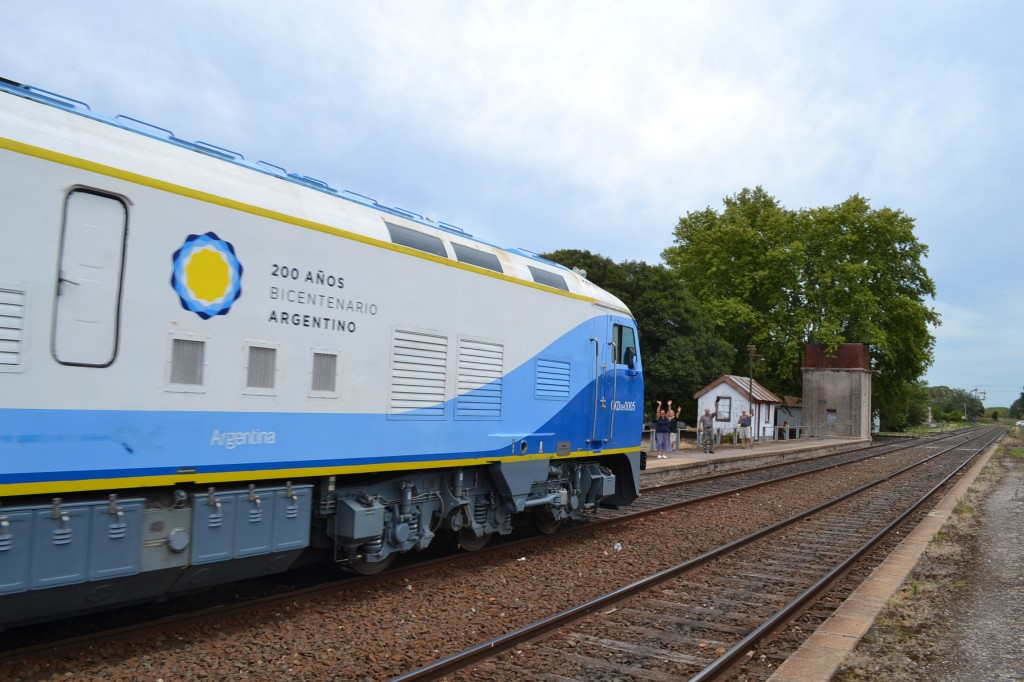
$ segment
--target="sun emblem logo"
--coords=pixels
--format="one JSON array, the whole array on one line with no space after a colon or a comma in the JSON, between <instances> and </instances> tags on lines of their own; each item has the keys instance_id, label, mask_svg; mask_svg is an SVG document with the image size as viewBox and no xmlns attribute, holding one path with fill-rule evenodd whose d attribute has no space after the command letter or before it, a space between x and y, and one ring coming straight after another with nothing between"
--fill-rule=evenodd
<instances>
[{"instance_id":1,"label":"sun emblem logo","mask_svg":"<svg viewBox=\"0 0 1024 682\"><path fill-rule=\"evenodd\" d=\"M200 235L189 235L172 257L173 264L171 285L179 297L182 307L197 314L204 320L214 316L227 314L233 304L241 296L241 280L243 268L237 258L232 244L220 239L213 231Z\"/></svg>"}]
</instances>

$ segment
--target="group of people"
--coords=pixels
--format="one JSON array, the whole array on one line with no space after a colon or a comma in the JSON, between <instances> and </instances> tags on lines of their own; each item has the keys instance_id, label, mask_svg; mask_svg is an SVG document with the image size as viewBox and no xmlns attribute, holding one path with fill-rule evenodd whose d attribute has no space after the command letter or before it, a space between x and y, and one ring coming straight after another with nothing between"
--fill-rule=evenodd
<instances>
[{"instance_id":1,"label":"group of people","mask_svg":"<svg viewBox=\"0 0 1024 682\"><path fill-rule=\"evenodd\" d=\"M658 459L668 458L668 452L674 450L676 444L672 439L673 435L678 437L678 422L676 413L672 407L672 400L667 400L667 409L663 409L661 400L658 399L655 412L656 416L654 427L654 448Z\"/></svg>"},{"instance_id":2,"label":"group of people","mask_svg":"<svg viewBox=\"0 0 1024 682\"><path fill-rule=\"evenodd\" d=\"M663 402L659 399L656 403L654 430L654 448L658 459L668 458L668 452L676 449L676 444L673 440L673 436L678 436L678 425L677 414L673 409L671 400L667 401L667 409L662 407ZM704 414L699 417L697 425L698 447L707 453L714 454L715 440L715 416L711 412L710 408L705 408ZM743 409L738 423L740 441L745 448L752 448L751 427L751 416Z\"/></svg>"}]
</instances>

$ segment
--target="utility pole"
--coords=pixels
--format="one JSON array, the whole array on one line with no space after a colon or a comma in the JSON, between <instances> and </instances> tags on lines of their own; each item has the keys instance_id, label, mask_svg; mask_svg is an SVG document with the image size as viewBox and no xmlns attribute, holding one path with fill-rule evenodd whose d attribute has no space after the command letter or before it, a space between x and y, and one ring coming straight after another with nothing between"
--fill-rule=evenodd
<instances>
[{"instance_id":1,"label":"utility pole","mask_svg":"<svg viewBox=\"0 0 1024 682\"><path fill-rule=\"evenodd\" d=\"M749 413L752 422L751 427L751 434L752 440L758 440L754 436L754 427L760 423L759 418L755 417L752 391L753 375L753 362L756 357L760 359L762 355L756 355L756 347L749 344L747 348L749 357L748 392L748 403Z\"/></svg>"},{"instance_id":2,"label":"utility pole","mask_svg":"<svg viewBox=\"0 0 1024 682\"><path fill-rule=\"evenodd\" d=\"M756 349L754 345L748 345L749 363L748 386L748 404L749 414L753 415L752 383L753 360Z\"/></svg>"},{"instance_id":3,"label":"utility pole","mask_svg":"<svg viewBox=\"0 0 1024 682\"><path fill-rule=\"evenodd\" d=\"M983 400L987 397L987 393L985 391L981 391L976 387L968 392L968 396L977 400ZM969 400L965 396L964 407L964 420L969 422L970 416L969 418L968 404Z\"/></svg>"}]
</instances>

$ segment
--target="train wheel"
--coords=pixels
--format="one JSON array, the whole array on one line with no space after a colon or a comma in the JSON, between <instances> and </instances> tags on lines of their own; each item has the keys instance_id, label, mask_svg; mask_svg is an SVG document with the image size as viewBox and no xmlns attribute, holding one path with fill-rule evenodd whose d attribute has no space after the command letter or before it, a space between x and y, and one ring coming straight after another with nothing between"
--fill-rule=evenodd
<instances>
[{"instance_id":1,"label":"train wheel","mask_svg":"<svg viewBox=\"0 0 1024 682\"><path fill-rule=\"evenodd\" d=\"M351 561L348 565L352 570L361 575L369 576L376 575L387 569L391 565L398 554L397 552L393 552L384 559L380 561L372 562L367 562L364 557L360 557Z\"/></svg>"},{"instance_id":2,"label":"train wheel","mask_svg":"<svg viewBox=\"0 0 1024 682\"><path fill-rule=\"evenodd\" d=\"M531 517L534 525L539 532L546 535L553 534L562 527L563 521L555 519L546 509L539 507L531 510Z\"/></svg>"},{"instance_id":3,"label":"train wheel","mask_svg":"<svg viewBox=\"0 0 1024 682\"><path fill-rule=\"evenodd\" d=\"M491 538L492 533L486 533L478 537L473 533L472 529L464 528L458 532L456 540L459 547L466 551L471 552L477 551L485 547Z\"/></svg>"}]
</instances>

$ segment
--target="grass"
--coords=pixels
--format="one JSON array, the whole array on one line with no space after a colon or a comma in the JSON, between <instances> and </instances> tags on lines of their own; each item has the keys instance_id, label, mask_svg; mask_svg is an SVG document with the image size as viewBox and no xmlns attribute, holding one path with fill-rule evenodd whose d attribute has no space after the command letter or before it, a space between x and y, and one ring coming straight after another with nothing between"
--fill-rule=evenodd
<instances>
[{"instance_id":1,"label":"grass","mask_svg":"<svg viewBox=\"0 0 1024 682\"><path fill-rule=\"evenodd\" d=\"M957 501L957 502L953 509L953 513L959 515L969 515L975 513L975 508L962 498Z\"/></svg>"}]
</instances>

